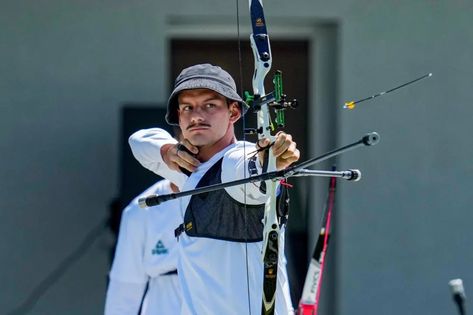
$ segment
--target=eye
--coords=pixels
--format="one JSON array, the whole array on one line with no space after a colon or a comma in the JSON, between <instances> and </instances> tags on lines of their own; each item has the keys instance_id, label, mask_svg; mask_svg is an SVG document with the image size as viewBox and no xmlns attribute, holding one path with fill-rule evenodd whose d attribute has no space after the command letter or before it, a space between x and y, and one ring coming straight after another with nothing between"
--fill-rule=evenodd
<instances>
[{"instance_id":1,"label":"eye","mask_svg":"<svg viewBox=\"0 0 473 315\"><path fill-rule=\"evenodd\" d=\"M205 103L205 108L210 109L214 108L217 106L215 104L211 103L207 103L206 105Z\"/></svg>"},{"instance_id":2,"label":"eye","mask_svg":"<svg viewBox=\"0 0 473 315\"><path fill-rule=\"evenodd\" d=\"M187 112L192 110L192 107L189 105L181 105L179 108L180 112L181 111Z\"/></svg>"}]
</instances>

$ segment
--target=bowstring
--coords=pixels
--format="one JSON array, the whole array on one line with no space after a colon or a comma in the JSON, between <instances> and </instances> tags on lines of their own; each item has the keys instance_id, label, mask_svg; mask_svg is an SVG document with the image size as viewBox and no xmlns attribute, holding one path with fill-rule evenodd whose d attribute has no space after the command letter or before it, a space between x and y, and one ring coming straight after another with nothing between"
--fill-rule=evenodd
<instances>
[{"instance_id":1,"label":"bowstring","mask_svg":"<svg viewBox=\"0 0 473 315\"><path fill-rule=\"evenodd\" d=\"M248 243L246 238L248 233L247 214L247 187L245 183L244 188L244 211L245 233L245 259L246 277L247 291L248 309L249 315L251 315L251 306L249 278L249 272L248 249ZM236 14L238 53L239 80L240 90L240 96L243 97L243 81L242 58L241 46L240 25L239 0L235 0L236 2ZM244 178L246 177L245 173L247 169L246 150L246 126L245 115L242 115L243 143L243 157L244 155L243 164L243 172ZM243 103L241 109L243 114Z\"/></svg>"}]
</instances>

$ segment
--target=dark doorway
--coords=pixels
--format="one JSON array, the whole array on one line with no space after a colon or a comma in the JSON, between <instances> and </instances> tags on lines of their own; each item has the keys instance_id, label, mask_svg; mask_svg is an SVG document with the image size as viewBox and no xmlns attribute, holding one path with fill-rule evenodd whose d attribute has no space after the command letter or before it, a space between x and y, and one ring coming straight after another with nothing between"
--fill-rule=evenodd
<instances>
[{"instance_id":1,"label":"dark doorway","mask_svg":"<svg viewBox=\"0 0 473 315\"><path fill-rule=\"evenodd\" d=\"M171 41L171 50L169 92L172 92L173 81L183 68L200 63L209 63L220 66L231 74L235 80L239 91L252 91L251 81L254 69L253 55L250 46L249 41L241 42L241 69L239 63L238 42L227 40L193 40L180 39ZM297 98L300 106L295 110L289 111L286 115L286 131L294 136L303 155L306 151L306 141L307 119L309 67L308 52L308 42L303 40L297 41L277 41L271 40L273 59L272 69L266 79L265 89L268 93L273 90L271 81L276 70L281 70L283 74L284 91L290 99ZM251 118L251 113L246 119Z\"/></svg>"}]
</instances>

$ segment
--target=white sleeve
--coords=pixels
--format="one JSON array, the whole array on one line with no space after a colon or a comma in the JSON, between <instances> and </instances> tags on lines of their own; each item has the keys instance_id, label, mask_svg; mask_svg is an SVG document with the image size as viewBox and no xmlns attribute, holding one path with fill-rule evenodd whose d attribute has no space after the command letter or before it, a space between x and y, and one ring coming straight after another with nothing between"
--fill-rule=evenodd
<instances>
[{"instance_id":1,"label":"white sleeve","mask_svg":"<svg viewBox=\"0 0 473 315\"><path fill-rule=\"evenodd\" d=\"M255 151L255 144L246 143L246 148L244 151L242 146L239 146L226 152L222 164L222 172L221 178L222 182L227 182L247 178L251 175L256 175L254 174L250 174L249 169L249 157L244 158L246 153L247 157L250 153ZM248 183L248 184L225 188L229 195L237 201L248 204L261 204L265 202L268 197L259 190L260 183ZM254 164L257 174L261 174L262 169L257 158Z\"/></svg>"},{"instance_id":2,"label":"white sleeve","mask_svg":"<svg viewBox=\"0 0 473 315\"><path fill-rule=\"evenodd\" d=\"M138 314L143 296L146 287L146 283L131 283L123 282L111 279L108 286L105 307L104 315L123 315Z\"/></svg>"},{"instance_id":3,"label":"white sleeve","mask_svg":"<svg viewBox=\"0 0 473 315\"><path fill-rule=\"evenodd\" d=\"M109 276L110 280L107 292L105 307L105 315L115 315L138 314L139 309L148 278L143 265L145 238L145 210L138 208L137 204L133 202L123 211L120 227L119 236L111 271Z\"/></svg>"},{"instance_id":4,"label":"white sleeve","mask_svg":"<svg viewBox=\"0 0 473 315\"><path fill-rule=\"evenodd\" d=\"M121 221L119 234L116 248L115 255L110 273L110 279L124 282L135 283L145 283L149 280L143 264L146 233L146 210L139 208L135 199L123 212Z\"/></svg>"},{"instance_id":5,"label":"white sleeve","mask_svg":"<svg viewBox=\"0 0 473 315\"><path fill-rule=\"evenodd\" d=\"M180 188L187 178L185 174L170 169L163 160L161 154L161 147L166 144L175 144L178 142L166 131L159 128L152 128L140 130L131 135L129 139L129 144L134 156L142 166L155 173L169 180L179 186Z\"/></svg>"}]
</instances>

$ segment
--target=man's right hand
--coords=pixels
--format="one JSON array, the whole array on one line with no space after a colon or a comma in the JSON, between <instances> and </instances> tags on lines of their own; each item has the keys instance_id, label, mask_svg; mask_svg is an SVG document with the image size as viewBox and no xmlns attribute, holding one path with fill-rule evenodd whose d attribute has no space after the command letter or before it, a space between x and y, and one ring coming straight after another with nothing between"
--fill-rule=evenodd
<instances>
[{"instance_id":1,"label":"man's right hand","mask_svg":"<svg viewBox=\"0 0 473 315\"><path fill-rule=\"evenodd\" d=\"M197 147L193 146L188 140L184 139L181 143L173 144L166 144L161 147L161 153L163 160L169 168L182 172L181 168L193 173L200 164L199 160L195 158L199 151Z\"/></svg>"}]
</instances>

